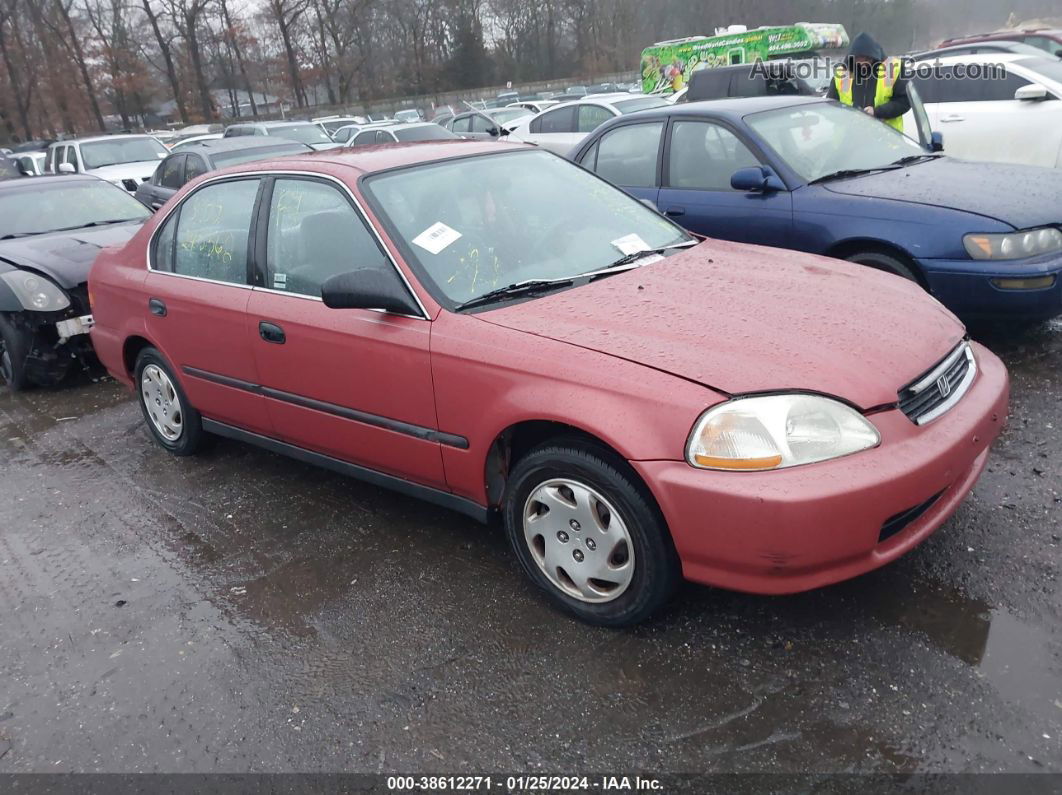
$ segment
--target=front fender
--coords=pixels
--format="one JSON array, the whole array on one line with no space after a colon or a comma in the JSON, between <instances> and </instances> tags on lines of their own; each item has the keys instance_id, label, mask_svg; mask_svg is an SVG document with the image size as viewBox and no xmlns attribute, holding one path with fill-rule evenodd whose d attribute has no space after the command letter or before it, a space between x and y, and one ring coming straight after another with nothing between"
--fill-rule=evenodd
<instances>
[{"instance_id":1,"label":"front fender","mask_svg":"<svg viewBox=\"0 0 1062 795\"><path fill-rule=\"evenodd\" d=\"M964 211L910 202L833 193L822 186L812 186L813 190L803 189L794 192L794 219L796 227L805 238L802 248L813 253L828 254L848 241L861 240L877 241L903 251L915 259L963 259L968 256L963 245L963 236L972 233L1003 233L1013 231L1013 227L998 220Z\"/></svg>"},{"instance_id":2,"label":"front fender","mask_svg":"<svg viewBox=\"0 0 1062 795\"><path fill-rule=\"evenodd\" d=\"M24 311L24 308L19 300L12 290L5 281L0 280L0 312L19 312ZM0 273L19 270L8 263L0 260Z\"/></svg>"}]
</instances>

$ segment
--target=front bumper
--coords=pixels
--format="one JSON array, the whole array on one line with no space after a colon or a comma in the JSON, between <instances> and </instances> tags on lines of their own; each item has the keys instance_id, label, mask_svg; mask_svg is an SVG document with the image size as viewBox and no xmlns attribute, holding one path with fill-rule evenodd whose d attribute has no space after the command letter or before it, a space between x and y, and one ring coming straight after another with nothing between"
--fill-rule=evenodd
<instances>
[{"instance_id":1,"label":"front bumper","mask_svg":"<svg viewBox=\"0 0 1062 795\"><path fill-rule=\"evenodd\" d=\"M1062 256L1053 255L1027 260L1005 261L943 260L923 259L917 261L925 276L932 294L953 312L964 317L1019 317L1031 320L1049 319L1062 313ZM1000 280L1031 279L1046 279L1054 277L1050 285L1033 289L1005 289L994 283Z\"/></svg>"},{"instance_id":2,"label":"front bumper","mask_svg":"<svg viewBox=\"0 0 1062 795\"><path fill-rule=\"evenodd\" d=\"M973 487L985 465L990 444L1002 432L1009 396L1009 380L1003 364L982 346L973 343L979 371L971 389L955 407L935 421L919 428L895 408L870 417L883 438L880 447L833 461L762 473L733 473L698 470L681 461L631 462L655 495L667 521L687 580L751 593L776 594L800 592L848 579L886 564L918 545L949 517Z\"/></svg>"}]
</instances>

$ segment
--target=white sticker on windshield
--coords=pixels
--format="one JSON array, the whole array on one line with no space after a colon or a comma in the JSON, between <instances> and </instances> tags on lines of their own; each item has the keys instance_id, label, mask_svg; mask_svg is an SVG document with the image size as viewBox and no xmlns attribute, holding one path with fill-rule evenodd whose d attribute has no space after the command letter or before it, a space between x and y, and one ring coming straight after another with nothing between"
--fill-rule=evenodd
<instances>
[{"instance_id":1,"label":"white sticker on windshield","mask_svg":"<svg viewBox=\"0 0 1062 795\"><path fill-rule=\"evenodd\" d=\"M413 239L414 244L434 254L438 254L463 235L442 222L437 222Z\"/></svg>"},{"instance_id":2,"label":"white sticker on windshield","mask_svg":"<svg viewBox=\"0 0 1062 795\"><path fill-rule=\"evenodd\" d=\"M624 255L628 255L643 251L650 250L650 246L636 234L630 234L611 241L611 245L615 247Z\"/></svg>"}]
</instances>

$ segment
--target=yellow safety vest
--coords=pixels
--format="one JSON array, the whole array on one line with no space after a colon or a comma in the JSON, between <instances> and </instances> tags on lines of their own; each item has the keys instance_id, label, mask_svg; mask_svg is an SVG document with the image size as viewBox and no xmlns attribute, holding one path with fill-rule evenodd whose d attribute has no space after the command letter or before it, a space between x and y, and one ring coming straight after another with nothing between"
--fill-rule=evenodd
<instances>
[{"instance_id":1,"label":"yellow safety vest","mask_svg":"<svg viewBox=\"0 0 1062 795\"><path fill-rule=\"evenodd\" d=\"M881 75L878 79L876 89L874 107L879 107L892 99L894 87L902 72L902 63L899 59L891 58L886 61ZM849 71L840 65L835 75L835 84L839 100L843 104L850 106L854 105L853 94L853 79ZM903 133L904 129L902 115L894 118L881 120Z\"/></svg>"}]
</instances>

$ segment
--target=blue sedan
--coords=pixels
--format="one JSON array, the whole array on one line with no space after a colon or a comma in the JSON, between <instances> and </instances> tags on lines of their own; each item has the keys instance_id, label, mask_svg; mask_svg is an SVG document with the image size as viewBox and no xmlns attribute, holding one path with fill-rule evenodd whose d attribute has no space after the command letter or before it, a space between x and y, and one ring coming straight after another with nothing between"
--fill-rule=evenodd
<instances>
[{"instance_id":1,"label":"blue sedan","mask_svg":"<svg viewBox=\"0 0 1062 795\"><path fill-rule=\"evenodd\" d=\"M654 206L693 232L709 237L788 248L846 259L918 281L951 310L964 317L1006 316L1037 320L1062 314L1062 170L961 161L933 152L860 111L814 97L758 97L677 105L619 117L597 128L570 156L578 163Z\"/></svg>"}]
</instances>

